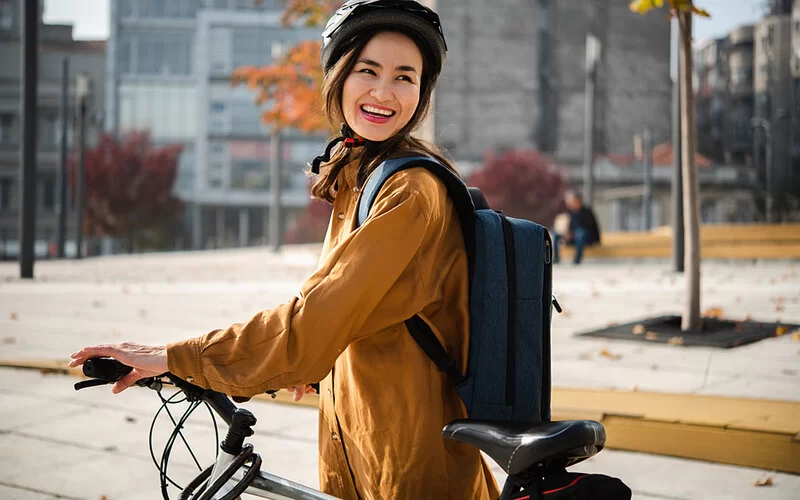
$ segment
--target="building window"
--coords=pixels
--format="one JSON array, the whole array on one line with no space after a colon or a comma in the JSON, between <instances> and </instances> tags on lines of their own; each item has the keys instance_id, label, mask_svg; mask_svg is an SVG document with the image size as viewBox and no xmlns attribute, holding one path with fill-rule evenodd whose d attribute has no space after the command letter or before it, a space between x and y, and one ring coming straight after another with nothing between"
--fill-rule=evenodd
<instances>
[{"instance_id":1,"label":"building window","mask_svg":"<svg viewBox=\"0 0 800 500\"><path fill-rule=\"evenodd\" d=\"M0 210L6 210L10 208L11 202L11 196L13 179L9 178L0 178Z\"/></svg>"},{"instance_id":2,"label":"building window","mask_svg":"<svg viewBox=\"0 0 800 500\"><path fill-rule=\"evenodd\" d=\"M0 144L15 144L17 141L17 133L15 116L10 113L2 113L0 116Z\"/></svg>"},{"instance_id":3,"label":"building window","mask_svg":"<svg viewBox=\"0 0 800 500\"><path fill-rule=\"evenodd\" d=\"M12 2L14 0L0 0L0 31L9 31L13 29L14 25L14 6Z\"/></svg>"},{"instance_id":4,"label":"building window","mask_svg":"<svg viewBox=\"0 0 800 500\"><path fill-rule=\"evenodd\" d=\"M139 31L131 34L131 44L129 57L134 61L135 73L145 75L191 75L192 48L192 34L188 32L177 31L173 32L145 31Z\"/></svg>"},{"instance_id":5,"label":"building window","mask_svg":"<svg viewBox=\"0 0 800 500\"><path fill-rule=\"evenodd\" d=\"M267 189L269 185L269 169L267 164L263 161L241 159L232 161L231 178L231 188L254 190Z\"/></svg>"},{"instance_id":6,"label":"building window","mask_svg":"<svg viewBox=\"0 0 800 500\"><path fill-rule=\"evenodd\" d=\"M51 178L46 178L43 182L43 188L42 199L43 207L48 210L54 210L56 203L55 204L56 198L55 194L56 192L56 186L55 179Z\"/></svg>"},{"instance_id":7,"label":"building window","mask_svg":"<svg viewBox=\"0 0 800 500\"><path fill-rule=\"evenodd\" d=\"M38 133L39 147L46 149L54 148L57 144L58 121L56 116L51 114L43 114L39 116L38 123Z\"/></svg>"}]
</instances>

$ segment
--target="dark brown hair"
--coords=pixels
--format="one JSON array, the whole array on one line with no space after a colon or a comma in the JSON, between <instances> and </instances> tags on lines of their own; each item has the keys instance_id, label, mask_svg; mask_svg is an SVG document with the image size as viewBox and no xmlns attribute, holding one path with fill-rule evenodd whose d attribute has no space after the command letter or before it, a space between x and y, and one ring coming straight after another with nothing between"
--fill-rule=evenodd
<instances>
[{"instance_id":1,"label":"dark brown hair","mask_svg":"<svg viewBox=\"0 0 800 500\"><path fill-rule=\"evenodd\" d=\"M385 160L398 157L417 155L430 156L455 171L452 165L435 145L410 135L417 128L429 111L431 104L431 98L438 76L431 71L431 60L419 43L415 41L423 56L423 68L418 106L409 122L393 136L381 142L368 141L361 151L359 169L357 177L357 187L361 188L372 171ZM376 33L364 34L354 43L354 47L340 58L324 76L322 92L323 110L333 129L338 130L345 121L342 105L342 94L345 81L355 66L358 56L368 42ZM321 165L319 177L312 187L312 193L314 197L333 203L336 193L336 181L340 172L351 160L350 154L353 150L345 148L341 143L331 152L330 161Z\"/></svg>"}]
</instances>

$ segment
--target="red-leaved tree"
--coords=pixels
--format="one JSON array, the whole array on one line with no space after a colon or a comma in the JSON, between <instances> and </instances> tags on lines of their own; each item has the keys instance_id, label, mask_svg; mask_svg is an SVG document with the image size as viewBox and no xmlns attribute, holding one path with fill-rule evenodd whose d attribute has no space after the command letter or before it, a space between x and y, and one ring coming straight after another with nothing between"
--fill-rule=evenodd
<instances>
[{"instance_id":1,"label":"red-leaved tree","mask_svg":"<svg viewBox=\"0 0 800 500\"><path fill-rule=\"evenodd\" d=\"M107 236L126 239L132 252L135 235L141 240L150 239L150 246L163 246L174 232L183 207L181 201L173 196L172 190L177 174L178 158L183 146L175 145L157 148L151 144L149 132L129 132L120 141L109 135L103 135L95 148L87 149L85 153L84 221L83 234L87 236ZM71 187L74 200L76 190L76 168L78 161L77 151L72 153L69 164Z\"/></svg>"},{"instance_id":2,"label":"red-leaved tree","mask_svg":"<svg viewBox=\"0 0 800 500\"><path fill-rule=\"evenodd\" d=\"M546 157L534 150L509 150L501 154L491 151L485 154L483 167L469 176L469 184L481 189L488 203L493 209L501 210L507 215L531 220L547 227L551 227L556 215L565 211L563 196L568 187L567 177Z\"/></svg>"}]
</instances>

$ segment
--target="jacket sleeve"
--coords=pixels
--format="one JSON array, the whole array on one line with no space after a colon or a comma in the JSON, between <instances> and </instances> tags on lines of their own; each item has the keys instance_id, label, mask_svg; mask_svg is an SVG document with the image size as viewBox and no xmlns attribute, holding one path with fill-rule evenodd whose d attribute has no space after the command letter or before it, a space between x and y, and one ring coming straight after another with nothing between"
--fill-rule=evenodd
<instances>
[{"instance_id":1,"label":"jacket sleeve","mask_svg":"<svg viewBox=\"0 0 800 500\"><path fill-rule=\"evenodd\" d=\"M300 295L273 309L260 312L246 322L167 346L168 365L171 372L184 379L192 378L195 384L235 396L249 396L269 390L316 382L325 377L338 357L350 343L388 327L412 315L424 306L425 295L408 290L407 311L393 311L398 315L377 311L383 298L412 263L430 226L417 194L396 191L375 202L369 219L334 248L312 276L303 284Z\"/></svg>"}]
</instances>

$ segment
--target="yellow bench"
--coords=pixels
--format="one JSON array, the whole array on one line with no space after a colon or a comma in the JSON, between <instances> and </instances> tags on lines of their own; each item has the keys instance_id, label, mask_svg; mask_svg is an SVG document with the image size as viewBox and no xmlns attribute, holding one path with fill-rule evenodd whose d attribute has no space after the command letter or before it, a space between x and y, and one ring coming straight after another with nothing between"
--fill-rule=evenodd
<instances>
[{"instance_id":1,"label":"yellow bench","mask_svg":"<svg viewBox=\"0 0 800 500\"><path fill-rule=\"evenodd\" d=\"M746 259L800 259L800 223L788 224L710 224L701 226L701 258ZM602 244L584 248L584 256L592 258L666 258L672 255L672 231L670 227L661 227L648 232L620 232L602 233ZM566 262L573 257L574 247L561 245L561 259Z\"/></svg>"}]
</instances>

